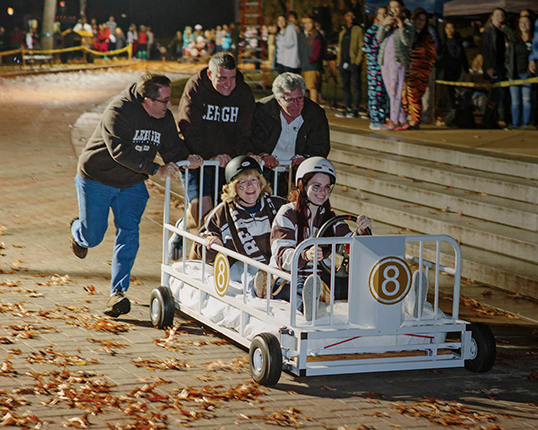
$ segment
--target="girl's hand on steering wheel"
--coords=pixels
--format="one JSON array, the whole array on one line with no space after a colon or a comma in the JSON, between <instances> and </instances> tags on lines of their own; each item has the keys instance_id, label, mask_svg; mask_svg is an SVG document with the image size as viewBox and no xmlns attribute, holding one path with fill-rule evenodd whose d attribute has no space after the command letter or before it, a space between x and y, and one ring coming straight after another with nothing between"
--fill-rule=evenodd
<instances>
[{"instance_id":1,"label":"girl's hand on steering wheel","mask_svg":"<svg viewBox=\"0 0 538 430\"><path fill-rule=\"evenodd\" d=\"M309 261L313 262L315 257L316 257L317 261L321 261L324 258L322 249L318 245L317 250L317 255L315 255L314 250L315 246L313 246L307 249L305 254L307 261Z\"/></svg>"},{"instance_id":2,"label":"girl's hand on steering wheel","mask_svg":"<svg viewBox=\"0 0 538 430\"><path fill-rule=\"evenodd\" d=\"M357 219L356 223L358 232L362 235L368 234L366 229L370 229L371 232L371 222L367 216L362 215L357 218Z\"/></svg>"}]
</instances>

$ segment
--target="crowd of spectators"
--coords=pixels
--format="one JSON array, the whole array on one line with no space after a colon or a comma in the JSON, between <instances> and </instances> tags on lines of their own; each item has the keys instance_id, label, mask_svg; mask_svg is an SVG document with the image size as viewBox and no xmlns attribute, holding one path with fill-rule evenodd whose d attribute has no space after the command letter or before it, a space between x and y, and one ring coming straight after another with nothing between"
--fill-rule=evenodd
<instances>
[{"instance_id":1,"label":"crowd of spectators","mask_svg":"<svg viewBox=\"0 0 538 430\"><path fill-rule=\"evenodd\" d=\"M529 83L522 83L505 88L488 86L502 81L524 79L534 76L538 54L538 41L534 37L536 17L532 11L524 10L509 25L505 10L496 8L485 24L472 22L474 34L465 39L457 33L454 21L442 20L434 23L425 9L420 7L412 11L407 10L403 0L393 0L376 11L372 25L365 30L356 23L353 10L343 16L344 24L338 35L336 50L336 66L340 75L345 111L337 113L337 117L358 118L362 99L361 95L363 68L365 62L368 93L367 111L370 118L370 128L376 130L403 130L420 128L420 124L432 121L434 104L441 106L448 125L460 127L475 127L473 112L478 111L483 115L482 126L495 129L500 123L509 128L530 127L533 109L532 103L534 87ZM326 36L311 16L299 20L295 11L278 17L274 26L269 27L268 51L275 73L302 73L311 99L321 103L320 87L324 61L327 54ZM437 79L451 82L468 81L477 84L474 88L438 84L435 101L433 88ZM481 47L470 62L468 56L474 51L467 49L474 45Z\"/></svg>"}]
</instances>

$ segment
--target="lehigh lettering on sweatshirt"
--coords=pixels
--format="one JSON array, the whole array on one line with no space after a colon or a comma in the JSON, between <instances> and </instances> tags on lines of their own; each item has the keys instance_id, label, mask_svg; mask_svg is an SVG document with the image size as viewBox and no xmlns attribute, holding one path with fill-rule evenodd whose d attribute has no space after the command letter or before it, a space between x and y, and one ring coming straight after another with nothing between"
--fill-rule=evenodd
<instances>
[{"instance_id":1,"label":"lehigh lettering on sweatshirt","mask_svg":"<svg viewBox=\"0 0 538 430\"><path fill-rule=\"evenodd\" d=\"M205 112L202 118L207 121L224 122L236 123L238 119L239 113L239 107L227 106L222 107L217 105L208 104L204 104Z\"/></svg>"}]
</instances>

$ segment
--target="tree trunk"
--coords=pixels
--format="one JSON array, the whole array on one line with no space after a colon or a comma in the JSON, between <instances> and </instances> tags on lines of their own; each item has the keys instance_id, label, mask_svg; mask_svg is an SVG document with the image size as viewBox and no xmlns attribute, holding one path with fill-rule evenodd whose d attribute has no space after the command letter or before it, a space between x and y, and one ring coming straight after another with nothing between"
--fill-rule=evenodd
<instances>
[{"instance_id":1,"label":"tree trunk","mask_svg":"<svg viewBox=\"0 0 538 430\"><path fill-rule=\"evenodd\" d=\"M86 10L87 0L80 0L80 19L85 18L86 16Z\"/></svg>"},{"instance_id":2,"label":"tree trunk","mask_svg":"<svg viewBox=\"0 0 538 430\"><path fill-rule=\"evenodd\" d=\"M51 50L53 47L53 41L54 23L56 12L56 0L44 0L44 5L43 20L41 40L41 46L43 50Z\"/></svg>"}]
</instances>

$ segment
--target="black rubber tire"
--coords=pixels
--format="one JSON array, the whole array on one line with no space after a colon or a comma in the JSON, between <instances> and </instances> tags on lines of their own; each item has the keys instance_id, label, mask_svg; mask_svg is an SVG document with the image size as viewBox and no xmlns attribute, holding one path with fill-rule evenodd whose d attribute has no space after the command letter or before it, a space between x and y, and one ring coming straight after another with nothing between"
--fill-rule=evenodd
<instances>
[{"instance_id":1,"label":"black rubber tire","mask_svg":"<svg viewBox=\"0 0 538 430\"><path fill-rule=\"evenodd\" d=\"M472 347L476 349L476 357L465 361L465 368L470 371L477 373L483 373L489 371L495 363L496 357L496 347L495 338L490 328L486 324L480 323L470 323L467 330L472 332L472 338L474 342Z\"/></svg>"},{"instance_id":2,"label":"black rubber tire","mask_svg":"<svg viewBox=\"0 0 538 430\"><path fill-rule=\"evenodd\" d=\"M153 325L160 329L172 326L175 312L175 303L170 289L164 286L160 286L152 291L150 302L150 318Z\"/></svg>"},{"instance_id":3,"label":"black rubber tire","mask_svg":"<svg viewBox=\"0 0 538 430\"><path fill-rule=\"evenodd\" d=\"M251 375L254 381L262 385L269 386L275 385L278 381L281 375L282 369L282 353L280 344L277 338L272 333L260 333L254 337L249 350L249 362Z\"/></svg>"}]
</instances>

